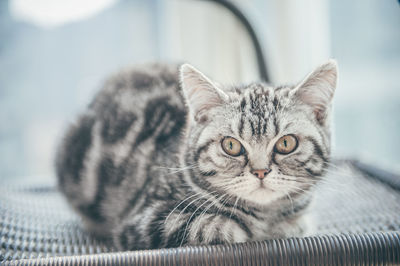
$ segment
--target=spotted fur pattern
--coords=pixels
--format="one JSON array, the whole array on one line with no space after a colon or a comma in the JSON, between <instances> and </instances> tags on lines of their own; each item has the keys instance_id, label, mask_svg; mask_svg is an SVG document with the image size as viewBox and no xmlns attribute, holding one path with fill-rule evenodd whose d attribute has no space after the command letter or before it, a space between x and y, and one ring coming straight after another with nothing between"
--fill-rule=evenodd
<instances>
[{"instance_id":1,"label":"spotted fur pattern","mask_svg":"<svg viewBox=\"0 0 400 266\"><path fill-rule=\"evenodd\" d=\"M189 65L178 66L170 65L147 65L119 73L108 81L87 109L69 129L59 149L56 164L59 186L71 204L83 218L88 230L100 235L111 237L116 246L122 250L169 247L193 244L206 244L229 243L301 235L306 229L304 219L315 185L322 178L330 156L330 134L329 123L330 105L336 84L336 65L334 61L329 61L315 70L296 86L272 87L262 83L256 83L245 86L221 86L214 83L200 72ZM295 135L299 146L290 154L281 154L276 151L275 144L283 135ZM240 156L230 156L221 147L221 139L228 136L240 141L244 151ZM253 169L270 169L265 179L259 179L251 173Z\"/></svg>"}]
</instances>

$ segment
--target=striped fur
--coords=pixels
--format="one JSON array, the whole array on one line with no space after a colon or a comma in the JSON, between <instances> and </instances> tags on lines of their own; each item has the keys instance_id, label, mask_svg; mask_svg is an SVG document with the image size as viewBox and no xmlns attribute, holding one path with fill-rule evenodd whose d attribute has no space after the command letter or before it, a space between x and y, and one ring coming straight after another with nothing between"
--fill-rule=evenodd
<instances>
[{"instance_id":1,"label":"striped fur","mask_svg":"<svg viewBox=\"0 0 400 266\"><path fill-rule=\"evenodd\" d=\"M312 199L313 186L322 178L330 157L330 135L329 122L330 104L336 84L336 64L330 61L318 68L297 86L273 87L260 83L237 87L219 87L190 65L183 65L179 73L178 66L156 64L143 66L122 72L110 79L98 94L85 113L70 127L58 152L56 166L60 188L76 211L81 215L88 229L98 235L112 238L116 246L122 250L169 247L193 244L210 244L239 242L300 235L306 230L304 220L307 208ZM294 152L285 155L277 153L274 147L277 140L287 134L294 134L298 140L298 147ZM227 136L234 137L241 142L246 152L234 158L221 149L221 140ZM271 169L267 177L261 180L251 174L252 169Z\"/></svg>"}]
</instances>

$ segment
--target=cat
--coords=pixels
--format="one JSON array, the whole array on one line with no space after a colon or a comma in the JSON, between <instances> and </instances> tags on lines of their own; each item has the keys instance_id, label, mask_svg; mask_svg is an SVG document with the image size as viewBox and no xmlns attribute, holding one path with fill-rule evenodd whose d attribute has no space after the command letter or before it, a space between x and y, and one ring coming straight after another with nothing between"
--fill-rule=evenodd
<instances>
[{"instance_id":1,"label":"cat","mask_svg":"<svg viewBox=\"0 0 400 266\"><path fill-rule=\"evenodd\" d=\"M202 73L190 65L150 64L123 71L110 78L85 111L68 130L58 150L56 164L59 187L75 210L80 214L88 230L101 237L109 237L119 250L148 249L189 245L232 243L304 235L307 229L307 212L313 197L314 188L323 177L330 159L330 127L331 105L337 78L337 65L333 59L318 67L297 85L273 87L263 83L254 83L244 86L223 86L212 81Z\"/></svg>"}]
</instances>

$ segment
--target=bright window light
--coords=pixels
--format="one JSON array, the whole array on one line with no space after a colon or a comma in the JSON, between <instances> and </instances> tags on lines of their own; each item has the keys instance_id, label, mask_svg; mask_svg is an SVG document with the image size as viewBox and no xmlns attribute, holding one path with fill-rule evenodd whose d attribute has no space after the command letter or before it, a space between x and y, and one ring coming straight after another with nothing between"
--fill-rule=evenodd
<instances>
[{"instance_id":1,"label":"bright window light","mask_svg":"<svg viewBox=\"0 0 400 266\"><path fill-rule=\"evenodd\" d=\"M44 27L55 27L64 24L84 19L94 15L115 3L118 0L34 0L36 1L28 0L12 0L10 3L10 12L15 19L32 23Z\"/></svg>"}]
</instances>

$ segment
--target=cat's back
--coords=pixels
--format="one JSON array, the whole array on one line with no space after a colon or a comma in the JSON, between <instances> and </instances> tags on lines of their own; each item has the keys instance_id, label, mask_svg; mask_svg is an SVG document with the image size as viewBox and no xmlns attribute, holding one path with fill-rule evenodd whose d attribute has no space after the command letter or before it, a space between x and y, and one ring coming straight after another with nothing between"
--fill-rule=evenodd
<instances>
[{"instance_id":1,"label":"cat's back","mask_svg":"<svg viewBox=\"0 0 400 266\"><path fill-rule=\"evenodd\" d=\"M186 112L179 86L179 77L178 71L179 65L175 64L166 64L154 63L152 64L145 64L123 70L110 77L105 83L103 87L95 97L89 107L89 111L94 113L98 122L102 124L100 134L104 143L115 143L126 138L129 130L133 131L136 139L134 145L139 145L141 141L152 136L158 140L166 141L170 137L178 132L166 132L181 126Z\"/></svg>"},{"instance_id":2,"label":"cat's back","mask_svg":"<svg viewBox=\"0 0 400 266\"><path fill-rule=\"evenodd\" d=\"M59 149L56 162L56 167L60 188L68 198L73 207L79 211L91 225L105 223L112 216L120 215L128 205L135 205L131 197L137 197L138 192L151 183L149 179L160 174L156 172L163 167L174 167L181 132L184 126L186 113L179 87L178 65L156 64L148 64L120 71L107 80L87 109L70 127Z\"/></svg>"},{"instance_id":3,"label":"cat's back","mask_svg":"<svg viewBox=\"0 0 400 266\"><path fill-rule=\"evenodd\" d=\"M179 90L179 82L178 65L174 64L166 64L154 63L152 64L145 64L134 67L122 69L108 78L101 89L94 98L89 107L91 109L101 114L113 111L118 111L136 112L150 101L156 101L157 98L159 102L166 101L173 101L178 105L183 107L182 100Z\"/></svg>"}]
</instances>

